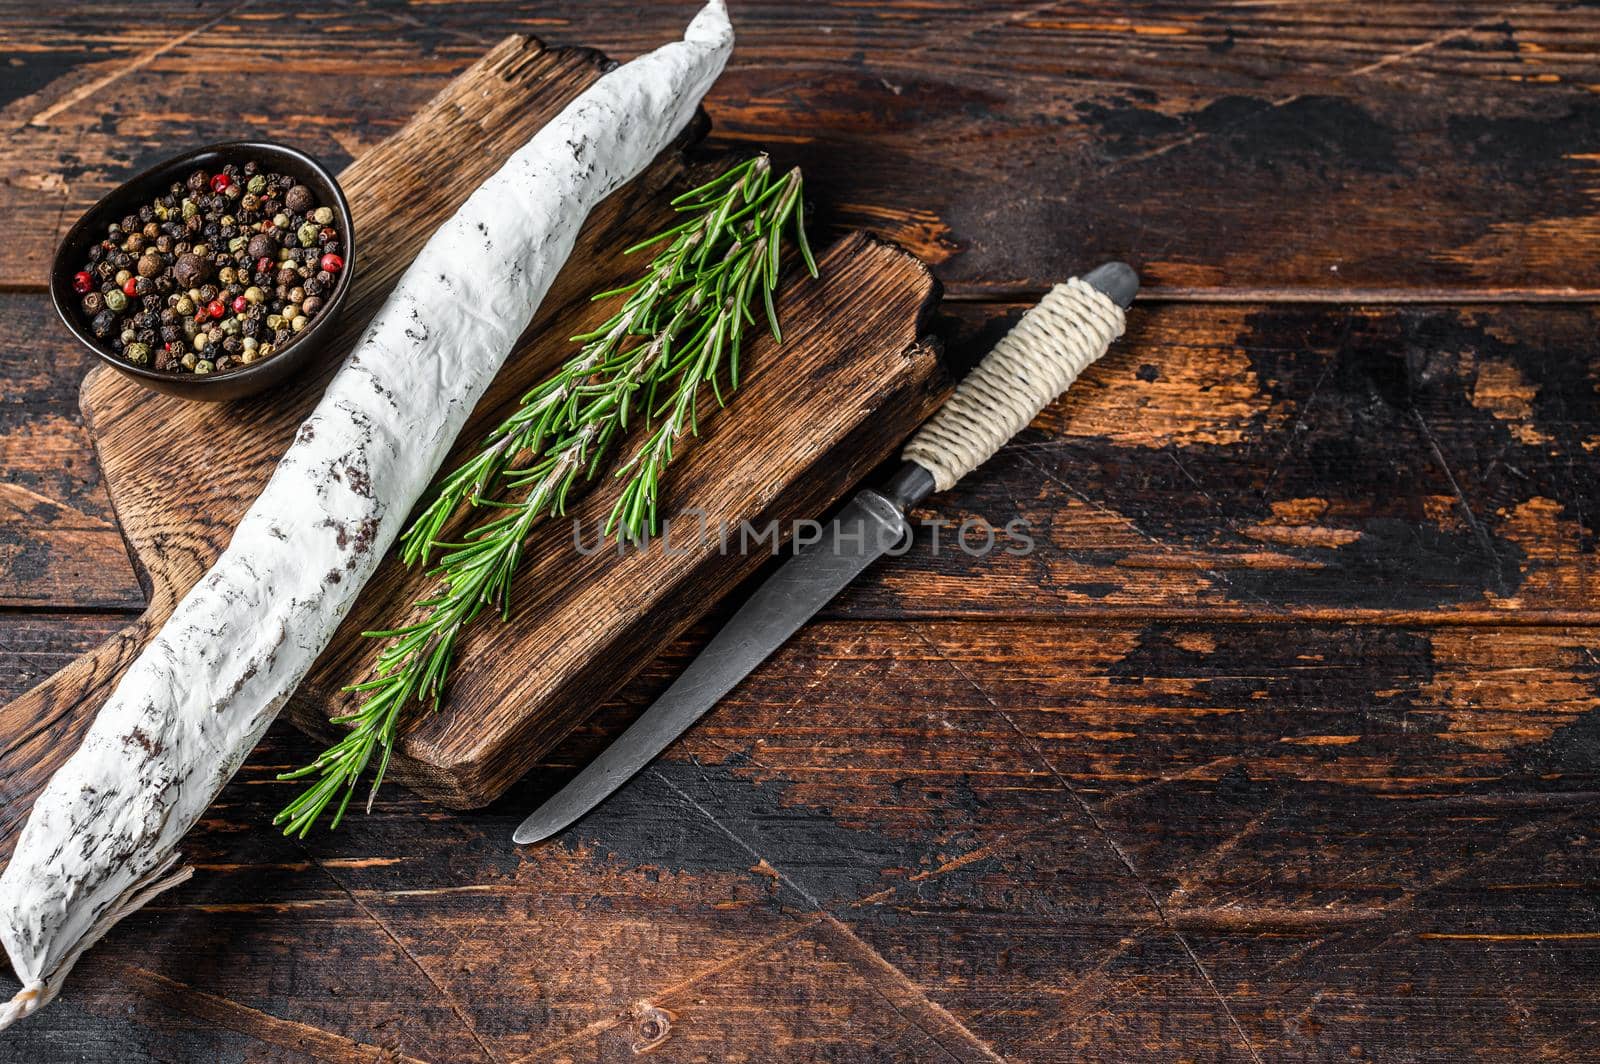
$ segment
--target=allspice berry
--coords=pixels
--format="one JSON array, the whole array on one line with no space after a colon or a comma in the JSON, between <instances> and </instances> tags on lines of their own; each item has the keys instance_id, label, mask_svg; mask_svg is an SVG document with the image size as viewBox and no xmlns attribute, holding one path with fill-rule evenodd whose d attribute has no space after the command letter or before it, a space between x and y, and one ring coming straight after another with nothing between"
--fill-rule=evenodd
<instances>
[{"instance_id":1,"label":"allspice berry","mask_svg":"<svg viewBox=\"0 0 1600 1064\"><path fill-rule=\"evenodd\" d=\"M304 185L295 185L289 189L285 196L285 204L292 212L303 213L314 206L314 198L309 188Z\"/></svg>"},{"instance_id":2,"label":"allspice berry","mask_svg":"<svg viewBox=\"0 0 1600 1064\"><path fill-rule=\"evenodd\" d=\"M250 238L247 247L247 252L250 258L256 260L267 258L275 259L279 249L278 242L270 235L263 232Z\"/></svg>"},{"instance_id":3,"label":"allspice berry","mask_svg":"<svg viewBox=\"0 0 1600 1064\"><path fill-rule=\"evenodd\" d=\"M162 272L163 262L160 254L150 253L145 253L138 261L136 268L138 275L145 278L155 278Z\"/></svg>"},{"instance_id":4,"label":"allspice berry","mask_svg":"<svg viewBox=\"0 0 1600 1064\"><path fill-rule=\"evenodd\" d=\"M173 268L174 278L181 287L192 287L201 281L206 275L209 269L209 263L199 255L190 252L179 257Z\"/></svg>"}]
</instances>

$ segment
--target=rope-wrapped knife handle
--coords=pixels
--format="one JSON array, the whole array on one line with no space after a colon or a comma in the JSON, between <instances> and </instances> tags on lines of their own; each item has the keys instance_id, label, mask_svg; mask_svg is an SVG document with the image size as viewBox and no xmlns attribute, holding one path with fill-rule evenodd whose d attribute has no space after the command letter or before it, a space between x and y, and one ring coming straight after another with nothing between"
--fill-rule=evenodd
<instances>
[{"instance_id":1,"label":"rope-wrapped knife handle","mask_svg":"<svg viewBox=\"0 0 1600 1064\"><path fill-rule=\"evenodd\" d=\"M937 492L948 489L989 458L1055 400L1122 335L1125 325L1124 305L1130 302L1138 280L1131 269L1117 262L1056 286L1029 311L957 387L951 399L918 431L904 450L903 457L930 472Z\"/></svg>"}]
</instances>

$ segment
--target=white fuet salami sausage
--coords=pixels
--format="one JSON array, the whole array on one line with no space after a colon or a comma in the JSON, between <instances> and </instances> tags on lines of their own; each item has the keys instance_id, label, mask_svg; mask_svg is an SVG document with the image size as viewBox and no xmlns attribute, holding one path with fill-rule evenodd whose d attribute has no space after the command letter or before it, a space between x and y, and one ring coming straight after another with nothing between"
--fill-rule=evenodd
<instances>
[{"instance_id":1,"label":"white fuet salami sausage","mask_svg":"<svg viewBox=\"0 0 1600 1064\"><path fill-rule=\"evenodd\" d=\"M51 1000L77 958L121 918L188 875L177 867L176 846L243 761L335 631L565 262L584 218L597 203L648 165L685 126L732 51L732 31L721 0L711 0L689 26L683 38L605 74L525 145L431 236L301 429L226 550L129 669L92 724L80 748L52 778L32 811L0 883L0 939L24 988L0 1012L0 1030Z\"/></svg>"}]
</instances>

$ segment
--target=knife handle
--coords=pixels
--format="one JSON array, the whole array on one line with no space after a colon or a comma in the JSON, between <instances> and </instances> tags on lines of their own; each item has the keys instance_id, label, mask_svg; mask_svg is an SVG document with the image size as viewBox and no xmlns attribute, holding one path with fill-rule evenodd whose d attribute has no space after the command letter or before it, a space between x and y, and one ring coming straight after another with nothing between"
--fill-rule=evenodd
<instances>
[{"instance_id":1,"label":"knife handle","mask_svg":"<svg viewBox=\"0 0 1600 1064\"><path fill-rule=\"evenodd\" d=\"M930 472L935 491L945 491L992 456L1071 386L1086 367L1101 357L1125 329L1124 309L1137 287L1137 275L1125 265L1116 262L1093 271L1086 279L1076 277L1056 286L1015 325L959 384L951 398L922 426L903 450L903 457Z\"/></svg>"}]
</instances>

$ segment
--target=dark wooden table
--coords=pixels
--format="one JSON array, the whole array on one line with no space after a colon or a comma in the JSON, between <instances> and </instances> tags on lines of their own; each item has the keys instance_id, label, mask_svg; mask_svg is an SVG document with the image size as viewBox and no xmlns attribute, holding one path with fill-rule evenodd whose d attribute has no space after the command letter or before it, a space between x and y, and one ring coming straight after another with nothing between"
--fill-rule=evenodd
<instances>
[{"instance_id":1,"label":"dark wooden table","mask_svg":"<svg viewBox=\"0 0 1600 1064\"><path fill-rule=\"evenodd\" d=\"M738 2L739 52L708 104L717 137L803 162L825 226L875 228L930 260L947 286L943 330L955 363L970 362L1051 282L1112 255L1138 264L1150 285L1122 345L993 463L922 516L1031 521L1036 550L1026 558L918 549L873 571L618 798L550 847L513 849L510 827L665 685L710 626L662 659L507 798L482 814L449 814L392 788L374 813L301 845L267 827L289 790L273 774L312 752L297 733L277 727L189 840L197 878L124 924L83 962L53 1009L0 1039L3 1061L630 1060L778 1061L1600 1060L1600 654L1594 649L1600 500L1600 376L1595 359L1600 246L1600 9L1569 4ZM0 70L0 696L16 695L126 622L144 603L75 408L85 358L54 321L41 287L54 238L110 183L177 146L240 134L288 139L340 164L372 144L507 31L632 54L674 36L692 5L625 2L21 4L4 4Z\"/></svg>"}]
</instances>

